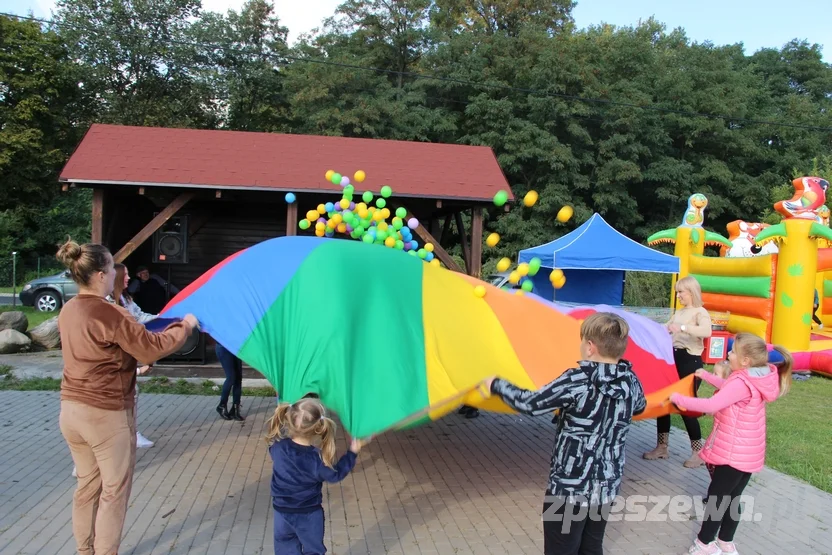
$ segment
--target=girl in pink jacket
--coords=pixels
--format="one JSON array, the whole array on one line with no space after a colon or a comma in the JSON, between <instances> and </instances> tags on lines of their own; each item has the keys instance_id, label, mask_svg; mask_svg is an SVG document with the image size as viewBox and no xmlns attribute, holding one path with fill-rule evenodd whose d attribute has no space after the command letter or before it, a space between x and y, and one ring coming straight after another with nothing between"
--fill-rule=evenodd
<instances>
[{"instance_id":1,"label":"girl in pink jacket","mask_svg":"<svg viewBox=\"0 0 832 555\"><path fill-rule=\"evenodd\" d=\"M764 466L766 442L766 404L784 395L790 387L792 360L790 353L781 347L774 347L783 356L783 363L776 367L768 363L768 354L765 342L751 333L738 333L735 339L727 361L714 365L715 375L700 369L695 374L719 390L709 399L689 397L674 393L669 400L682 410L714 414L713 429L700 454L712 472L704 521L694 544L689 550L689 554L706 555L736 554L733 540L740 518L740 497L752 474L761 470Z\"/></svg>"}]
</instances>

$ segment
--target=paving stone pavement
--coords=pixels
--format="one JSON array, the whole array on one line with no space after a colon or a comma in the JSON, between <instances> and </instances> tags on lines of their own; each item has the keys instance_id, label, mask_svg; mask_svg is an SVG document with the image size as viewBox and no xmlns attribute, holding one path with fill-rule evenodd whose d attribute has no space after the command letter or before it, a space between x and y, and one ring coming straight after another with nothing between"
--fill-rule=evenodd
<instances>
[{"instance_id":1,"label":"paving stone pavement","mask_svg":"<svg viewBox=\"0 0 832 555\"><path fill-rule=\"evenodd\" d=\"M483 413L479 419L467 420L455 414L421 428L382 435L361 452L356 470L340 484L325 486L326 542L332 554L509 554L542 552L541 505L548 469L553 428L549 419ZM142 394L139 407L139 430L157 443L154 448L140 451L120 555L191 554L226 555L272 553L272 520L269 491L270 465L263 437L266 420L273 411L274 399L243 397L247 421L241 424L219 420L214 410L216 399L211 397ZM70 475L74 465L58 428L59 400L56 392L0 392L0 554L74 554L71 526L71 504L75 481ZM741 522L736 539L742 554L832 553L832 496L768 468L754 476L746 492L753 497L753 507L746 506L746 514L760 514L762 520ZM683 431L673 430L670 461L644 461L639 455L655 445L655 422L635 423L628 444L623 496L702 496L709 482L706 469L687 470L681 464L688 452ZM640 517L636 507L606 529L606 554L684 554L700 524L692 509L684 519L666 517L672 513L658 498L643 500ZM339 453L347 447L343 436L339 438Z\"/></svg>"}]
</instances>

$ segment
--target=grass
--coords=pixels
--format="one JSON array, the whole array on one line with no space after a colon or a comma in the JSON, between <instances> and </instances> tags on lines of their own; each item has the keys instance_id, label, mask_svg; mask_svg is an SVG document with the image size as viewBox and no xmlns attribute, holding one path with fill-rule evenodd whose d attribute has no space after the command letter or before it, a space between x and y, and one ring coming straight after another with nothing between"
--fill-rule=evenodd
<instances>
[{"instance_id":1,"label":"grass","mask_svg":"<svg viewBox=\"0 0 832 555\"><path fill-rule=\"evenodd\" d=\"M830 415L832 396L832 380L813 375L808 381L793 381L791 389L787 395L767 406L767 440L766 465L832 494L832 472L830 442L832 435L832 419ZM704 439L711 433L713 421L712 416L705 416L699 419ZM715 388L704 382L699 391L699 397L711 397ZM685 429L679 415L673 415L671 421L676 428Z\"/></svg>"},{"instance_id":2,"label":"grass","mask_svg":"<svg viewBox=\"0 0 832 555\"><path fill-rule=\"evenodd\" d=\"M22 312L26 315L29 322L29 330L39 325L45 321L59 315L59 311L48 313L50 312L41 312L36 310L32 307L25 307L17 305L17 307L5 306L0 307L0 313L14 311L18 311Z\"/></svg>"},{"instance_id":3,"label":"grass","mask_svg":"<svg viewBox=\"0 0 832 555\"><path fill-rule=\"evenodd\" d=\"M147 381L140 383L140 393L218 396L219 392L215 383L208 380L198 383L192 383L183 379L171 380L165 377L152 377ZM11 366L3 365L0 369L0 391L6 390L23 391L59 391L61 382L59 379L47 378L38 378L22 380L13 377ZM242 392L244 396L265 397L276 397L275 389L268 387L259 387L257 388L243 388Z\"/></svg>"}]
</instances>

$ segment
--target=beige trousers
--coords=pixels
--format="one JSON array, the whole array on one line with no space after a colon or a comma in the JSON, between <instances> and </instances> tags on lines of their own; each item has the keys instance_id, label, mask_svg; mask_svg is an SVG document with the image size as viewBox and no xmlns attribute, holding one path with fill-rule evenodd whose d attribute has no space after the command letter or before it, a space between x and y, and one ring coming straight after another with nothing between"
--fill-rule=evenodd
<instances>
[{"instance_id":1,"label":"beige trousers","mask_svg":"<svg viewBox=\"0 0 832 555\"><path fill-rule=\"evenodd\" d=\"M60 428L71 452L77 471L78 485L73 498L72 525L79 555L117 555L131 491L136 458L136 429L135 410L109 411L70 401L61 401Z\"/></svg>"}]
</instances>

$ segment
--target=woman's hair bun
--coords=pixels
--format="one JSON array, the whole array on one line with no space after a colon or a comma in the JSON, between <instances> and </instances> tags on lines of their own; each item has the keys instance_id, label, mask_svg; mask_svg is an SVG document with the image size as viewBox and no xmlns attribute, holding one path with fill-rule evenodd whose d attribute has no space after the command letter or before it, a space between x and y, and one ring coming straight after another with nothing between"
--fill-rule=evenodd
<instances>
[{"instance_id":1,"label":"woman's hair bun","mask_svg":"<svg viewBox=\"0 0 832 555\"><path fill-rule=\"evenodd\" d=\"M56 258L68 267L72 265L70 264L80 259L82 255L82 249L80 245L69 238L63 245L61 245L57 253Z\"/></svg>"}]
</instances>

